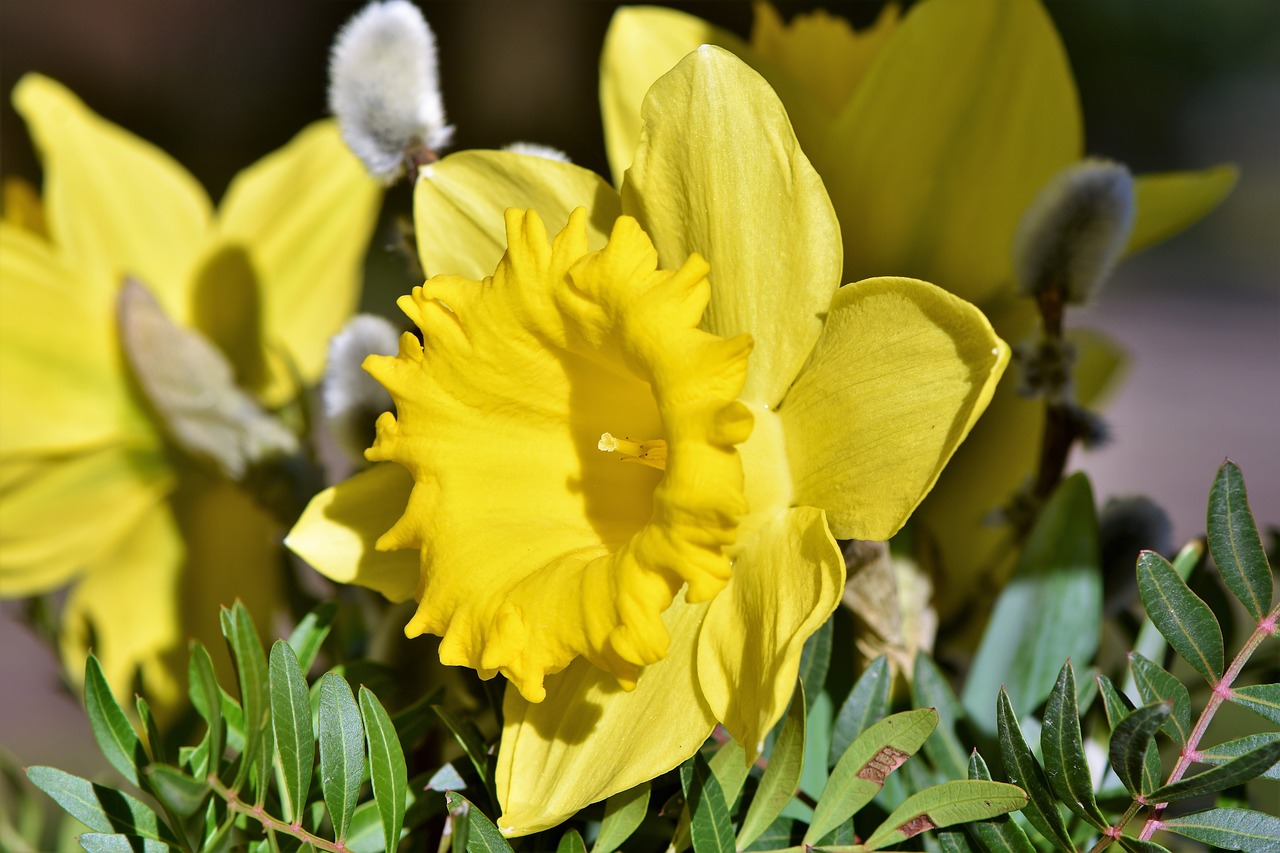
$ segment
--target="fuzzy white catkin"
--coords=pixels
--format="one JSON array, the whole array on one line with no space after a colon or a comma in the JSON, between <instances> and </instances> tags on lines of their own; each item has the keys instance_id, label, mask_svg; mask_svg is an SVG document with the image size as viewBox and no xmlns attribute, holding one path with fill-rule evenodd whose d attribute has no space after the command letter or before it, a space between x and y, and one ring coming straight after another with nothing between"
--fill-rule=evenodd
<instances>
[{"instance_id":1,"label":"fuzzy white catkin","mask_svg":"<svg viewBox=\"0 0 1280 853\"><path fill-rule=\"evenodd\" d=\"M522 141L516 141L503 146L504 151L530 156L534 156L565 163L572 163L571 158L562 150L544 144Z\"/></svg>"},{"instance_id":2,"label":"fuzzy white catkin","mask_svg":"<svg viewBox=\"0 0 1280 853\"><path fill-rule=\"evenodd\" d=\"M1135 205L1132 176L1124 165L1100 159L1086 159L1061 171L1044 186L1023 215L1014 242L1013 265L1019 289L1025 295L1034 296L1051 287L1061 287L1067 304L1086 303L1109 275L1124 249L1132 228Z\"/></svg>"},{"instance_id":3,"label":"fuzzy white catkin","mask_svg":"<svg viewBox=\"0 0 1280 853\"><path fill-rule=\"evenodd\" d=\"M360 314L352 318L330 341L321 394L326 426L337 444L356 461L362 461L365 448L369 446L373 422L381 412L392 410L393 402L387 390L363 369L362 365L368 354L395 355L398 351L400 332L387 320L376 315Z\"/></svg>"},{"instance_id":4,"label":"fuzzy white catkin","mask_svg":"<svg viewBox=\"0 0 1280 853\"><path fill-rule=\"evenodd\" d=\"M329 107L339 122L344 140L373 176L389 183L402 173L408 151L423 147L435 152L449 143L454 129L447 124L439 84L435 37L418 8L407 0L371 3L349 20L335 38L330 59Z\"/></svg>"}]
</instances>

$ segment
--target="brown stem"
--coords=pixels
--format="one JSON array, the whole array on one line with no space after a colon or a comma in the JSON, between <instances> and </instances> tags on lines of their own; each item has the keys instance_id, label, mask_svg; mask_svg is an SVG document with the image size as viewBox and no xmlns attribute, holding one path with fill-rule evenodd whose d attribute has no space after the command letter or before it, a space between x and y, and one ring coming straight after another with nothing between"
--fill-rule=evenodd
<instances>
[{"instance_id":1,"label":"brown stem","mask_svg":"<svg viewBox=\"0 0 1280 853\"><path fill-rule=\"evenodd\" d=\"M1142 803L1135 799L1118 822L1105 830L1089 853L1099 853L1122 835L1125 827L1141 807Z\"/></svg>"},{"instance_id":2,"label":"brown stem","mask_svg":"<svg viewBox=\"0 0 1280 853\"><path fill-rule=\"evenodd\" d=\"M290 824L267 813L261 805L251 805L241 800L236 792L225 786L213 773L207 777L208 784L227 804L229 809L252 818L262 824L264 828L291 836L317 849L334 853L349 853L343 841L330 842L305 830L298 822Z\"/></svg>"}]
</instances>

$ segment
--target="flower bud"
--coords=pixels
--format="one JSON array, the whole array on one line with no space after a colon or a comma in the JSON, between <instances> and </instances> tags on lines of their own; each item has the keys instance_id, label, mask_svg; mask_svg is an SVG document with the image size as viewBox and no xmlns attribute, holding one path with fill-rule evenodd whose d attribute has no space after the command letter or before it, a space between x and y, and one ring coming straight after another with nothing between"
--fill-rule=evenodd
<instances>
[{"instance_id":1,"label":"flower bud","mask_svg":"<svg viewBox=\"0 0 1280 853\"><path fill-rule=\"evenodd\" d=\"M439 86L435 37L417 7L406 0L370 3L341 29L331 51L329 104L340 125L345 142L374 176L389 184L402 174L405 164L430 162L437 150L449 143L454 128L447 125Z\"/></svg>"},{"instance_id":2,"label":"flower bud","mask_svg":"<svg viewBox=\"0 0 1280 853\"><path fill-rule=\"evenodd\" d=\"M1108 276L1126 244L1132 227L1135 206L1132 176L1123 165L1104 160L1088 159L1062 170L1044 186L1023 215L1015 238L1013 259L1015 278L1022 294L1034 297L1053 289L1060 290L1065 304L1084 304Z\"/></svg>"},{"instance_id":3,"label":"flower bud","mask_svg":"<svg viewBox=\"0 0 1280 853\"><path fill-rule=\"evenodd\" d=\"M393 355L398 351L399 332L390 322L380 316L361 314L353 318L331 339L321 392L325 421L329 432L343 452L363 465L364 450L372 444L375 434L374 425L379 415L393 408L392 399L384 387L363 370L362 365L366 357L372 354Z\"/></svg>"}]
</instances>

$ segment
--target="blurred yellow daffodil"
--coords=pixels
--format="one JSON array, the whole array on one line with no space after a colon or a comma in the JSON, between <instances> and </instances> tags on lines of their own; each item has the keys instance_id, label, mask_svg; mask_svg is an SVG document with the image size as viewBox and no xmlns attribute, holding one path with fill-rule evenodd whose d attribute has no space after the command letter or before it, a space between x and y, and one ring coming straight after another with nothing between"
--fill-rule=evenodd
<instances>
[{"instance_id":1,"label":"blurred yellow daffodil","mask_svg":"<svg viewBox=\"0 0 1280 853\"><path fill-rule=\"evenodd\" d=\"M1018 342L1035 327L1034 301L1016 296L1012 267L1014 239L1020 218L1043 185L1084 154L1079 102L1067 58L1051 21L1037 0L921 0L903 17L889 4L873 25L861 31L825 11L800 15L786 25L772 5L758 0L750 42L685 13L655 6L618 10L605 40L600 89L607 150L615 178L621 181L641 132L640 104L652 82L699 44L719 44L741 57L769 81L785 105L801 145L825 183L842 225L845 279L890 274L924 278L981 307L1002 337ZM1012 556L1010 531L992 523L993 512L1007 505L1035 470L1043 419L1043 401L1020 398L1007 380L940 482L915 515L922 552L933 555L939 580L936 604L943 616L954 616L985 589L982 578L1007 571ZM1134 252L1184 229L1216 206L1236 182L1235 168L1223 166L1202 172L1147 175L1136 178L1136 218L1126 251ZM1099 393L1121 362L1118 347L1094 333L1077 335L1076 393L1083 403Z\"/></svg>"},{"instance_id":2,"label":"blurred yellow daffodil","mask_svg":"<svg viewBox=\"0 0 1280 853\"><path fill-rule=\"evenodd\" d=\"M764 80L726 51L711 47L695 51L656 83L643 103L644 130L620 195L598 176L571 164L508 152L461 152L421 171L414 214L424 268L437 275L400 303L424 337L405 336L399 356L366 362L395 398L398 415L384 415L369 458L384 462L315 498L287 543L328 576L420 603L405 632L441 634L441 660L509 677L497 774L502 830L515 836L552 826L582 807L676 767L722 722L753 759L793 693L803 643L832 613L844 588L844 563L834 538L884 538L900 528L986 405L1009 353L976 308L922 281L879 277L841 287L841 233L823 185L798 145L780 102ZM542 222L569 224L551 241Z\"/></svg>"},{"instance_id":3,"label":"blurred yellow daffodil","mask_svg":"<svg viewBox=\"0 0 1280 853\"><path fill-rule=\"evenodd\" d=\"M29 74L15 88L12 101L29 126L45 170L43 202L48 234L24 225L39 219L7 215L0 230L0 596L29 596L73 583L62 614L60 648L69 673L79 673L91 642L117 695L128 696L139 673L156 710L170 710L182 701L187 637L218 641L218 606L241 596L264 626L280 600L279 525L236 484L197 467L169 448L124 359L116 312L125 278L141 282L174 321L216 343L234 368L237 382L268 406L287 402L322 372L326 342L356 306L362 256L378 210L380 191L345 148L332 122L317 123L234 179L217 213L197 181L161 150L94 114L64 86L45 77ZM173 355L159 350L150 355L159 364ZM199 391L202 376L187 378Z\"/></svg>"}]
</instances>

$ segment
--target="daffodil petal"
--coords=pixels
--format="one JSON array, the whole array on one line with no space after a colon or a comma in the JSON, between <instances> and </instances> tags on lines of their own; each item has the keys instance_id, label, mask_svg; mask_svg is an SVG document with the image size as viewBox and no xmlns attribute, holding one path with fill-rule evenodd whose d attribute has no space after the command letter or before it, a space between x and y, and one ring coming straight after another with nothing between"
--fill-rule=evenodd
<instances>
[{"instance_id":1,"label":"daffodil petal","mask_svg":"<svg viewBox=\"0 0 1280 853\"><path fill-rule=\"evenodd\" d=\"M840 214L844 239L846 280L881 275L908 275L932 281L977 304L1011 282L1011 245L1021 215L1045 181L1081 155L1083 136L1077 96L1065 53L1046 11L1034 0L956 0L914 4L832 129L827 147L811 153Z\"/></svg>"},{"instance_id":2,"label":"daffodil petal","mask_svg":"<svg viewBox=\"0 0 1280 853\"><path fill-rule=\"evenodd\" d=\"M334 581L371 588L397 603L414 598L419 586L419 555L417 550L378 551L375 546L377 539L396 522L408 502L413 480L407 470L397 464L378 464L319 494L313 498L285 540L286 546L322 574Z\"/></svg>"},{"instance_id":3,"label":"daffodil petal","mask_svg":"<svg viewBox=\"0 0 1280 853\"><path fill-rule=\"evenodd\" d=\"M566 222L574 208L585 207L590 211L588 222L588 248L593 251L603 247L621 208L615 191L598 175L581 167L541 157L502 151L463 151L421 170L414 192L414 218L421 264L428 275L447 274L478 281L492 274L507 247L504 215L507 208L535 209L546 222Z\"/></svg>"},{"instance_id":4,"label":"daffodil petal","mask_svg":"<svg viewBox=\"0 0 1280 853\"><path fill-rule=\"evenodd\" d=\"M635 6L620 8L615 12L605 36L601 59L600 100L608 159L615 182L620 183L641 138L641 104L651 85L689 53L704 44L718 44L738 54L745 52L746 44L735 35L693 15L673 9L659 7Z\"/></svg>"},{"instance_id":5,"label":"daffodil petal","mask_svg":"<svg viewBox=\"0 0 1280 853\"><path fill-rule=\"evenodd\" d=\"M0 183L3 205L3 222L31 233L47 240L48 231L43 204L36 189L27 181L16 176L6 176Z\"/></svg>"},{"instance_id":6,"label":"daffodil petal","mask_svg":"<svg viewBox=\"0 0 1280 853\"><path fill-rule=\"evenodd\" d=\"M77 449L121 443L158 443L155 433L128 384L115 326L115 292L83 287L75 269L54 254L49 244L31 232L0 222L0 372L0 388L5 402L0 414L0 457L67 452Z\"/></svg>"},{"instance_id":7,"label":"daffodil petal","mask_svg":"<svg viewBox=\"0 0 1280 853\"><path fill-rule=\"evenodd\" d=\"M284 351L303 380L311 383L322 373L328 340L352 314L358 302L364 254L378 214L381 190L343 143L334 121L321 121L308 126L283 147L236 175L219 209L216 241L205 257L214 258L229 249L241 249L258 282L261 301L263 346Z\"/></svg>"},{"instance_id":8,"label":"daffodil petal","mask_svg":"<svg viewBox=\"0 0 1280 853\"><path fill-rule=\"evenodd\" d=\"M651 236L664 266L676 265L693 252L702 255L711 265L712 298L701 327L724 338L747 332L757 341L742 399L760 405L775 406L795 378L822 329L822 319L839 284L841 264L840 228L818 175L800 149L780 101L765 81L740 60L719 48L704 45L655 83L645 100L643 139L623 187L623 211L636 216Z\"/></svg>"},{"instance_id":9,"label":"daffodil petal","mask_svg":"<svg viewBox=\"0 0 1280 853\"><path fill-rule=\"evenodd\" d=\"M795 503L824 509L835 537L884 540L896 532L936 481L943 468L989 402L1010 355L1008 349L978 309L932 285L910 279L880 278L847 285L838 292L810 360L780 408L796 490Z\"/></svg>"},{"instance_id":10,"label":"daffodil petal","mask_svg":"<svg viewBox=\"0 0 1280 853\"><path fill-rule=\"evenodd\" d=\"M794 507L775 519L735 556L731 583L711 603L698 638L698 682L714 714L753 759L763 750L765 736L786 710L794 690L804 643L828 618L840 601L845 581L844 560L826 524L822 510L811 507Z\"/></svg>"},{"instance_id":11,"label":"daffodil petal","mask_svg":"<svg viewBox=\"0 0 1280 853\"><path fill-rule=\"evenodd\" d=\"M75 95L55 80L29 73L15 87L12 102L26 121L43 160L45 210L52 238L66 262L81 273L79 281L114 289L127 274L139 278L155 293L171 316L185 322L187 289L191 269L207 235L212 210L206 192L190 174L160 149L92 113Z\"/></svg>"},{"instance_id":12,"label":"daffodil petal","mask_svg":"<svg viewBox=\"0 0 1280 853\"><path fill-rule=\"evenodd\" d=\"M103 550L95 567L73 589L64 607L59 644L65 671L77 682L82 677L86 655L92 648L117 699L125 702L131 698L140 669L148 701L156 709L169 709L177 703L182 691L174 672L158 663L163 655L185 650L176 604L180 570L185 552L184 543L166 502L153 505L139 521L133 534Z\"/></svg>"},{"instance_id":13,"label":"daffodil petal","mask_svg":"<svg viewBox=\"0 0 1280 853\"><path fill-rule=\"evenodd\" d=\"M27 459L7 459L0 466L0 597L7 598L29 595L54 589L81 572L96 568L104 553L137 536L137 528L171 488L174 480L162 451L112 446L65 457L38 457Z\"/></svg>"},{"instance_id":14,"label":"daffodil petal","mask_svg":"<svg viewBox=\"0 0 1280 853\"><path fill-rule=\"evenodd\" d=\"M1238 169L1231 165L1222 165L1197 172L1180 172L1140 175L1135 178L1135 216L1133 228L1125 252L1132 254L1172 236L1198 221L1219 205L1230 192L1238 180Z\"/></svg>"},{"instance_id":15,"label":"daffodil petal","mask_svg":"<svg viewBox=\"0 0 1280 853\"><path fill-rule=\"evenodd\" d=\"M547 697L542 703L528 703L513 686L507 688L504 703L504 725L496 772L498 796L503 811L497 825L508 836L524 835L556 825L585 806L632 787L676 767L700 748L717 722L702 696L696 676L696 640L707 605L689 605L680 598L665 612L664 621L672 639L666 658L643 669L635 689L625 693L611 676L581 660L547 680Z\"/></svg>"}]
</instances>

